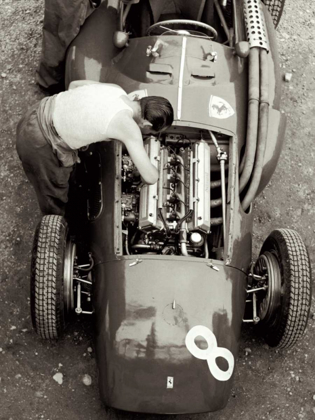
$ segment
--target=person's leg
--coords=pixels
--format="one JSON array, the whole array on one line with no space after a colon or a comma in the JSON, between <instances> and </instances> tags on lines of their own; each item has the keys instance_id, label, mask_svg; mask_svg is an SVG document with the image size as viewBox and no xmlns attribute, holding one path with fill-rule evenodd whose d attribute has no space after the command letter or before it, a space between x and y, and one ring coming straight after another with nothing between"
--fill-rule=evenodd
<instances>
[{"instance_id":1,"label":"person's leg","mask_svg":"<svg viewBox=\"0 0 315 420\"><path fill-rule=\"evenodd\" d=\"M169 3L174 3L172 2L168 2L168 0L149 0L150 5L153 17L154 23L155 23L160 20L160 16L164 11L166 6L167 8L168 4Z\"/></svg>"},{"instance_id":2,"label":"person's leg","mask_svg":"<svg viewBox=\"0 0 315 420\"><path fill-rule=\"evenodd\" d=\"M49 150L44 150L42 149L40 154L36 158L36 160L27 158L22 164L27 177L35 189L39 205L43 215L52 214L60 215L64 216L68 199L69 183L69 179L72 168L64 168L55 163L56 156ZM49 145L46 147L51 149Z\"/></svg>"},{"instance_id":3,"label":"person's leg","mask_svg":"<svg viewBox=\"0 0 315 420\"><path fill-rule=\"evenodd\" d=\"M135 37L141 37L146 36L147 30L153 23L153 18L152 11L150 5L149 0L142 0L137 4L133 4L129 12L127 20L127 30L131 32Z\"/></svg>"},{"instance_id":4,"label":"person's leg","mask_svg":"<svg viewBox=\"0 0 315 420\"><path fill-rule=\"evenodd\" d=\"M69 178L73 167L66 168L62 166L54 153L52 148L46 141L38 124L37 115L37 111L38 105L34 105L19 122L17 129L17 151L20 158L27 177L35 189L40 208L43 214L53 214L64 215L66 205L68 200Z\"/></svg>"},{"instance_id":5,"label":"person's leg","mask_svg":"<svg viewBox=\"0 0 315 420\"><path fill-rule=\"evenodd\" d=\"M179 8L181 12L184 19L200 21L203 13L206 2L205 0L195 0L192 2L188 2L184 0L176 0L177 7Z\"/></svg>"},{"instance_id":6,"label":"person's leg","mask_svg":"<svg viewBox=\"0 0 315 420\"><path fill-rule=\"evenodd\" d=\"M44 89L49 90L50 93L56 93L64 90L64 63L66 50L71 42L77 35L86 18L92 13L95 7L99 5L98 1L94 2L87 0L74 0L70 1L58 0L45 0L45 4L43 30L42 49L40 63L36 75L36 82Z\"/></svg>"}]
</instances>

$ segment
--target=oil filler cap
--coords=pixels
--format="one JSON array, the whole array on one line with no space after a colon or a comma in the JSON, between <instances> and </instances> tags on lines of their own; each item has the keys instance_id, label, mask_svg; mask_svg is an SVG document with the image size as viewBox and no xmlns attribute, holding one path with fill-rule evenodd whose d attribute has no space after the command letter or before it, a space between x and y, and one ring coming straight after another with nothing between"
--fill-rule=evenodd
<instances>
[{"instance_id":1,"label":"oil filler cap","mask_svg":"<svg viewBox=\"0 0 315 420\"><path fill-rule=\"evenodd\" d=\"M166 306L163 311L163 317L166 322L170 325L179 325L183 324L184 321L186 321L186 317L184 311L182 307L176 303L176 305L175 306L174 303Z\"/></svg>"}]
</instances>

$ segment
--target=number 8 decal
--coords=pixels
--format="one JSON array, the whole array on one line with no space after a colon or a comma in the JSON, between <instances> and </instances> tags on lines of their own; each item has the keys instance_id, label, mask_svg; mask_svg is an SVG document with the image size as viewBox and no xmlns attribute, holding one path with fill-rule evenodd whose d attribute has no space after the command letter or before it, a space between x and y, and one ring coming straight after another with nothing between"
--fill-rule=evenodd
<instances>
[{"instance_id":1,"label":"number 8 decal","mask_svg":"<svg viewBox=\"0 0 315 420\"><path fill-rule=\"evenodd\" d=\"M199 359L203 360L207 360L208 366L211 373L217 380L221 381L225 381L229 380L232 375L234 368L234 357L232 353L227 348L219 347L217 345L217 340L215 336L212 331L208 328L204 326L199 325L194 327L188 332L186 336L185 343L187 348L193 356ZM202 337L206 340L208 347L207 349L201 349L196 345L195 340L198 336ZM228 369L224 371L219 368L216 362L216 358L221 357L227 361L228 365Z\"/></svg>"}]
</instances>

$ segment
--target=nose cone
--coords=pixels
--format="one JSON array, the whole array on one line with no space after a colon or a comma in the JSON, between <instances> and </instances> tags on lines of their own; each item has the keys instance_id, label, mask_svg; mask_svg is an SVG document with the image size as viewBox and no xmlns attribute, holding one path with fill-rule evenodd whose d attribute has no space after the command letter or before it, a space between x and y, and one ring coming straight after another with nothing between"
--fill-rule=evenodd
<instances>
[{"instance_id":1,"label":"nose cone","mask_svg":"<svg viewBox=\"0 0 315 420\"><path fill-rule=\"evenodd\" d=\"M226 405L232 384L232 380L245 301L245 275L238 270L227 267L216 261L219 271L213 270L206 264L206 260L177 257L140 256L143 262L133 265L134 258L130 256L117 261L101 264L95 268L97 278L106 278L106 282L96 280L96 301L97 355L100 374L100 385L101 395L106 405L128 411L167 414L194 413L218 410Z\"/></svg>"}]
</instances>

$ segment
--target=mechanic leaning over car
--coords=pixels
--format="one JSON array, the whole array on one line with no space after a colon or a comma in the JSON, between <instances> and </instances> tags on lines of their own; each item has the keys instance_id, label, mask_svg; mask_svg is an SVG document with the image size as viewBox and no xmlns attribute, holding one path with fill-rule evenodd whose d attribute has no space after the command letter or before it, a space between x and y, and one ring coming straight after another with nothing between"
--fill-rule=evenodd
<instances>
[{"instance_id":1,"label":"mechanic leaning over car","mask_svg":"<svg viewBox=\"0 0 315 420\"><path fill-rule=\"evenodd\" d=\"M69 90L43 99L28 110L17 126L17 140L16 147L25 172L36 192L40 208L43 214L64 215L68 196L70 175L76 163L79 162L78 149L93 143L115 139L121 141L126 147L129 154L145 183L154 184L158 178L158 172L156 167L152 165L144 148L142 134L156 134L168 128L173 123L173 109L168 100L162 97L149 96L136 100L131 100L123 89L117 85L84 80L71 82Z\"/></svg>"}]
</instances>

